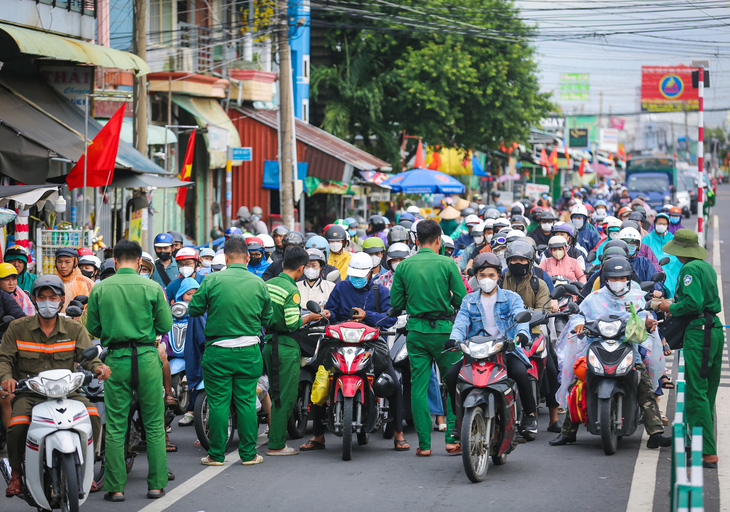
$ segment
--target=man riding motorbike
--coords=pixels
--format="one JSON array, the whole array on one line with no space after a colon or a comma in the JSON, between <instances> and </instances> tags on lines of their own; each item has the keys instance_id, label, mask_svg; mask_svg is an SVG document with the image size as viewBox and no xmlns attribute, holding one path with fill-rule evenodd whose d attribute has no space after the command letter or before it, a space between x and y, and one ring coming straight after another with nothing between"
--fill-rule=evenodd
<instances>
[{"instance_id":1,"label":"man riding motorbike","mask_svg":"<svg viewBox=\"0 0 730 512\"><path fill-rule=\"evenodd\" d=\"M322 250L311 248L306 250L309 255L309 261L304 270L304 275L305 279L296 283L301 297L301 301L300 305L303 309L310 300L315 300L323 309L327 302L331 293L335 287L335 283L322 278L323 272L326 265L326 258Z\"/></svg>"},{"instance_id":2,"label":"man riding motorbike","mask_svg":"<svg viewBox=\"0 0 730 512\"><path fill-rule=\"evenodd\" d=\"M78 254L75 248L69 247L59 247L55 253L55 265L58 274L64 284L65 290L65 301L62 309L62 313L73 298L79 295L84 295L88 296L94 284L90 279L82 275L78 265Z\"/></svg>"},{"instance_id":3,"label":"man riding motorbike","mask_svg":"<svg viewBox=\"0 0 730 512\"><path fill-rule=\"evenodd\" d=\"M264 273L268 268L271 265L266 258L263 241L258 237L251 237L246 240L247 247L249 254L248 270L250 271L259 277L262 277Z\"/></svg>"}]
</instances>

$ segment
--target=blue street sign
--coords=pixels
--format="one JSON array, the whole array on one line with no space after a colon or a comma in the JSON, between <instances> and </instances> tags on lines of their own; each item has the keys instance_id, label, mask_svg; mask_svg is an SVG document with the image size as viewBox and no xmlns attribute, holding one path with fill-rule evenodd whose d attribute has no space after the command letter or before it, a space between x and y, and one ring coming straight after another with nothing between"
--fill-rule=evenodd
<instances>
[{"instance_id":1,"label":"blue street sign","mask_svg":"<svg viewBox=\"0 0 730 512\"><path fill-rule=\"evenodd\" d=\"M249 162L252 161L252 147L240 147L238 148L232 148L232 160L243 161Z\"/></svg>"}]
</instances>

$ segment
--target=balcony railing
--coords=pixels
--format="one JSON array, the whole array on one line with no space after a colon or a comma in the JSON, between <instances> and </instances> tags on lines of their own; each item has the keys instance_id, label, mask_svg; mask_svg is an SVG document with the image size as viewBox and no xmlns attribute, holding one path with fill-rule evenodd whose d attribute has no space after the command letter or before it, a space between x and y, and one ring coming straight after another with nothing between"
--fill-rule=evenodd
<instances>
[{"instance_id":1,"label":"balcony railing","mask_svg":"<svg viewBox=\"0 0 730 512\"><path fill-rule=\"evenodd\" d=\"M63 9L65 9L71 12L77 12L83 15L96 17L96 0L35 0L35 3L40 4L44 4ZM28 0L20 0L24 2Z\"/></svg>"}]
</instances>

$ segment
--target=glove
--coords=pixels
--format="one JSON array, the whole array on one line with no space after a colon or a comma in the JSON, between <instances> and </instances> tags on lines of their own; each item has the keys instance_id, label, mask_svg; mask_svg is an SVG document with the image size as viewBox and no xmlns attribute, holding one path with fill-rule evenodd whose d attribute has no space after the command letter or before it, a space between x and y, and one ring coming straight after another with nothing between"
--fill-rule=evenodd
<instances>
[{"instance_id":1,"label":"glove","mask_svg":"<svg viewBox=\"0 0 730 512\"><path fill-rule=\"evenodd\" d=\"M530 342L529 338L523 333L519 333L516 338L517 342L518 343L523 346L528 346Z\"/></svg>"},{"instance_id":2,"label":"glove","mask_svg":"<svg viewBox=\"0 0 730 512\"><path fill-rule=\"evenodd\" d=\"M450 350L454 348L458 342L457 340L453 339L448 339L444 344L444 349L446 350Z\"/></svg>"}]
</instances>

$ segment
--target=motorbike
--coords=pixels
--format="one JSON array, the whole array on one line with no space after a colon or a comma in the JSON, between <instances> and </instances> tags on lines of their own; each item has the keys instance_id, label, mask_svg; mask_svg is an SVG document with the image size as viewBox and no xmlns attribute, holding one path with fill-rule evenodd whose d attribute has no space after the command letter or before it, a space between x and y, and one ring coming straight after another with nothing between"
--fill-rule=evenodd
<instances>
[{"instance_id":1,"label":"motorbike","mask_svg":"<svg viewBox=\"0 0 730 512\"><path fill-rule=\"evenodd\" d=\"M298 439L304 436L308 422L310 418L311 398L312 388L317 370L317 359L319 344L325 333L310 332L311 327L302 329L302 333L307 335L306 342L300 343L301 356L302 354L297 398L294 409L287 422L287 432L292 439Z\"/></svg>"},{"instance_id":2,"label":"motorbike","mask_svg":"<svg viewBox=\"0 0 730 512\"><path fill-rule=\"evenodd\" d=\"M187 412L190 402L190 391L187 383L185 361L184 357L185 341L188 324L188 304L185 302L177 302L171 306L171 311L173 318L173 324L169 336L170 347L172 352L172 356L168 358L170 366L171 378L171 386L177 400L177 404L174 408L174 412L179 415Z\"/></svg>"},{"instance_id":3,"label":"motorbike","mask_svg":"<svg viewBox=\"0 0 730 512\"><path fill-rule=\"evenodd\" d=\"M392 363L396 374L399 380L396 384L401 386L403 400L404 412L403 417L409 425L413 425L411 406L411 372L410 365L406 343L406 332L405 328L407 320L406 315L399 315L395 311L392 315L389 311L389 316L398 316L397 324L394 327L394 334L388 337L388 344L390 347L390 354ZM390 403L388 399L384 397L383 402L384 419L383 437L390 440L394 435L394 429L395 425L391 419L390 408Z\"/></svg>"},{"instance_id":4,"label":"motorbike","mask_svg":"<svg viewBox=\"0 0 730 512\"><path fill-rule=\"evenodd\" d=\"M483 336L478 334L459 344L458 348L471 359L465 359L459 373L455 399L456 405L457 427L460 431L462 460L467 477L473 482L483 481L487 474L489 457L496 466L506 464L508 454L512 452L517 445L516 436L519 426L522 422L522 409L516 384L508 377L504 359L506 353L515 349L514 342L503 337ZM532 312L524 311L517 314L515 318L516 323L530 322Z\"/></svg>"},{"instance_id":5,"label":"motorbike","mask_svg":"<svg viewBox=\"0 0 730 512\"><path fill-rule=\"evenodd\" d=\"M18 380L15 393L34 393L48 399L33 407L30 426L27 434L23 469L21 498L30 505L41 510L61 509L65 512L76 512L87 499L91 489L94 476L94 447L91 422L85 405L79 401L67 399L69 395L92 380L91 372L73 372L69 370L46 370L35 377ZM101 349L95 345L82 351L82 362L98 357ZM11 476L8 463L5 458L0 466L7 484Z\"/></svg>"},{"instance_id":6,"label":"motorbike","mask_svg":"<svg viewBox=\"0 0 730 512\"><path fill-rule=\"evenodd\" d=\"M568 308L568 304L575 301L575 297L579 294L584 284L577 281L572 282L563 276L553 276L552 279L554 286L553 290L550 295L552 300L558 300L558 308L561 313L554 316L555 340L559 337L568 321L569 315Z\"/></svg>"},{"instance_id":7,"label":"motorbike","mask_svg":"<svg viewBox=\"0 0 730 512\"><path fill-rule=\"evenodd\" d=\"M99 380L94 376L90 382L84 384L81 389L81 394L87 398L98 410L101 423L99 446L97 450L98 454L94 462L94 481L99 489L103 488L103 484L105 477L105 435L106 431L105 420L104 391L104 381ZM104 363L107 353L106 349L101 349L99 357Z\"/></svg>"}]
</instances>

